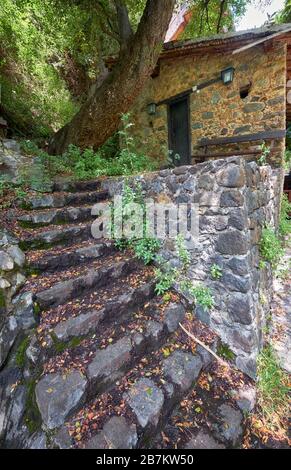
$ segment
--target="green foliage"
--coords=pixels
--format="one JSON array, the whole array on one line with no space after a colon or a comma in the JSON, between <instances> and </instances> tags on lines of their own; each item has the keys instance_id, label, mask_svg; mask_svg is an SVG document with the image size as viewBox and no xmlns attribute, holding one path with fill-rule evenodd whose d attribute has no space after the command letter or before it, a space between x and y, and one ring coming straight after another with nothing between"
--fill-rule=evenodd
<instances>
[{"instance_id":1,"label":"green foliage","mask_svg":"<svg viewBox=\"0 0 291 470\"><path fill-rule=\"evenodd\" d=\"M259 247L261 256L264 260L270 263L273 268L276 268L280 260L284 253L281 243L273 229L269 227L265 227L262 232L262 234Z\"/></svg>"},{"instance_id":2,"label":"green foliage","mask_svg":"<svg viewBox=\"0 0 291 470\"><path fill-rule=\"evenodd\" d=\"M158 239L146 236L148 232L145 214L145 205L141 185L137 184L133 190L127 183L124 186L122 193L122 202L121 213L114 212L111 216L119 218L124 222L130 219L132 226L140 225L140 220L135 220L130 211L130 204L135 203L139 204L142 209L142 215L143 219L142 226L142 238L135 238L125 239L126 238L116 239L115 245L119 250L123 250L129 248L133 250L136 257L141 260L147 265L153 262L161 245ZM114 234L114 227L112 227L112 234Z\"/></svg>"},{"instance_id":3,"label":"green foliage","mask_svg":"<svg viewBox=\"0 0 291 470\"><path fill-rule=\"evenodd\" d=\"M287 194L283 194L281 201L280 217L279 222L279 231L282 236L285 236L291 233L291 221L290 217L291 213L291 205L288 200Z\"/></svg>"},{"instance_id":4,"label":"green foliage","mask_svg":"<svg viewBox=\"0 0 291 470\"><path fill-rule=\"evenodd\" d=\"M82 80L89 82L97 77L99 70L99 65L103 47L110 53L117 49L117 42L104 38L100 23L100 17L93 2L77 2L53 0L36 0L32 1L14 0L2 0L0 12L0 82L2 86L2 105L15 129L36 136L46 137L67 122L76 112L79 106L73 96L76 91L68 89Z\"/></svg>"},{"instance_id":5,"label":"green foliage","mask_svg":"<svg viewBox=\"0 0 291 470\"><path fill-rule=\"evenodd\" d=\"M275 417L278 413L281 414L283 410L288 411L289 393L288 380L288 376L280 367L273 349L271 345L267 345L260 354L257 363L258 368L257 372L258 376L258 403L265 418L270 422L274 422Z\"/></svg>"},{"instance_id":6,"label":"green foliage","mask_svg":"<svg viewBox=\"0 0 291 470\"><path fill-rule=\"evenodd\" d=\"M85 0L81 1L67 0L2 0L0 12L0 82L2 86L2 105L11 125L19 134L45 138L69 121L83 103L90 86L103 71L103 57L117 55L120 49L117 19L114 3L109 0L95 1ZM193 12L193 17L185 33L186 37L195 37L199 35L207 35L222 31L224 27L233 28L235 19L242 15L249 0L206 1L200 0L192 0L189 5ZM126 0L132 27L136 31L147 0ZM128 167L127 155L124 156ZM183 0L176 0L178 5Z\"/></svg>"},{"instance_id":7,"label":"green foliage","mask_svg":"<svg viewBox=\"0 0 291 470\"><path fill-rule=\"evenodd\" d=\"M20 344L17 350L15 358L15 361L18 367L23 368L25 364L26 358L26 351L30 343L30 339L31 338L27 337L23 339L23 340Z\"/></svg>"},{"instance_id":8,"label":"green foliage","mask_svg":"<svg viewBox=\"0 0 291 470\"><path fill-rule=\"evenodd\" d=\"M291 169L291 150L287 149L286 150L284 156L284 168L286 172L289 172Z\"/></svg>"},{"instance_id":9,"label":"green foliage","mask_svg":"<svg viewBox=\"0 0 291 470\"><path fill-rule=\"evenodd\" d=\"M37 431L41 426L42 420L36 400L35 391L36 385L41 373L37 369L33 378L29 379L25 384L27 389L26 399L26 403L24 417L24 422L28 429L31 435L32 434Z\"/></svg>"},{"instance_id":10,"label":"green foliage","mask_svg":"<svg viewBox=\"0 0 291 470\"><path fill-rule=\"evenodd\" d=\"M222 342L219 343L217 350L217 354L224 359L228 361L230 361L234 360L235 356L235 355L231 349L230 350L229 346Z\"/></svg>"},{"instance_id":11,"label":"green foliage","mask_svg":"<svg viewBox=\"0 0 291 470\"><path fill-rule=\"evenodd\" d=\"M210 310L213 308L214 304L214 298L211 289L207 287L200 285L198 285L194 286L191 281L187 280L181 282L181 286L182 290L194 297L196 304L202 307L206 310Z\"/></svg>"},{"instance_id":12,"label":"green foliage","mask_svg":"<svg viewBox=\"0 0 291 470\"><path fill-rule=\"evenodd\" d=\"M130 175L136 173L140 173L144 171L153 171L157 169L157 165L155 161L147 157L142 153L137 152L137 143L134 137L130 136L130 130L133 124L130 120L130 113L128 113L123 115L121 119L122 123L122 129L118 133L122 143L122 147L120 152L116 160L117 165L120 169L120 174L126 175Z\"/></svg>"},{"instance_id":13,"label":"green foliage","mask_svg":"<svg viewBox=\"0 0 291 470\"><path fill-rule=\"evenodd\" d=\"M143 154L139 153L136 149L137 145L135 141L129 134L129 129L132 125L129 120L129 115L122 116L123 130L111 138L96 152L91 147L83 151L71 144L63 155L53 156L38 148L34 140L22 140L21 147L24 153L31 156L31 161L22 167L18 182L19 186L41 192L50 191L54 178L58 175L62 174L71 175L72 179L81 180L91 179L103 176L127 176L138 173L152 171L157 169L157 163ZM119 134L121 135L125 146L123 149L119 150ZM0 179L0 195L4 191L5 185ZM24 196L19 193L19 197Z\"/></svg>"},{"instance_id":14,"label":"green foliage","mask_svg":"<svg viewBox=\"0 0 291 470\"><path fill-rule=\"evenodd\" d=\"M226 29L229 31L234 31L235 21L243 16L246 10L247 5L252 2L249 0L227 0L222 2L221 0L212 0L208 1L202 0L194 0L190 4L193 14L192 18L183 35L184 38L204 36L209 36L215 34L220 33Z\"/></svg>"},{"instance_id":15,"label":"green foliage","mask_svg":"<svg viewBox=\"0 0 291 470\"><path fill-rule=\"evenodd\" d=\"M178 273L176 269L172 267L168 264L167 264L163 266L163 269L156 269L155 272L155 280L156 282L155 291L157 295L163 295L172 288L174 284L177 280Z\"/></svg>"},{"instance_id":16,"label":"green foliage","mask_svg":"<svg viewBox=\"0 0 291 470\"><path fill-rule=\"evenodd\" d=\"M271 152L271 148L264 143L261 145L261 149L262 153L260 157L259 157L257 161L258 165L263 166L267 164L267 160Z\"/></svg>"},{"instance_id":17,"label":"green foliage","mask_svg":"<svg viewBox=\"0 0 291 470\"><path fill-rule=\"evenodd\" d=\"M4 292L1 288L0 291L0 309L3 308L5 309L6 305Z\"/></svg>"},{"instance_id":18,"label":"green foliage","mask_svg":"<svg viewBox=\"0 0 291 470\"><path fill-rule=\"evenodd\" d=\"M275 18L277 23L290 23L291 21L291 4L290 0L285 0L285 4L283 10L279 12Z\"/></svg>"},{"instance_id":19,"label":"green foliage","mask_svg":"<svg viewBox=\"0 0 291 470\"><path fill-rule=\"evenodd\" d=\"M221 279L221 278L223 274L222 268L218 265L217 264L213 264L210 269L210 273L213 280L217 280Z\"/></svg>"},{"instance_id":20,"label":"green foliage","mask_svg":"<svg viewBox=\"0 0 291 470\"><path fill-rule=\"evenodd\" d=\"M37 142L35 142L31 140L27 139L25 140L21 140L20 143L20 147L23 153L24 153L27 155L33 156L38 154L40 150L36 143Z\"/></svg>"},{"instance_id":21,"label":"green foliage","mask_svg":"<svg viewBox=\"0 0 291 470\"><path fill-rule=\"evenodd\" d=\"M75 337L70 340L71 341L64 342L66 341L60 341L52 332L51 336L54 346L56 353L60 354L66 350L69 349L73 349L78 347L82 341L83 339L83 337Z\"/></svg>"},{"instance_id":22,"label":"green foliage","mask_svg":"<svg viewBox=\"0 0 291 470\"><path fill-rule=\"evenodd\" d=\"M151 264L155 259L157 251L160 249L161 244L159 240L152 238L143 238L134 242L133 247L136 257L144 262L145 265Z\"/></svg>"},{"instance_id":23,"label":"green foliage","mask_svg":"<svg viewBox=\"0 0 291 470\"><path fill-rule=\"evenodd\" d=\"M189 251L186 249L183 235L179 234L176 239L176 249L179 259L181 262L183 266L183 270L186 274L186 272L190 265L191 260Z\"/></svg>"},{"instance_id":24,"label":"green foliage","mask_svg":"<svg viewBox=\"0 0 291 470\"><path fill-rule=\"evenodd\" d=\"M6 209L12 206L16 199L21 202L26 197L26 193L21 185L12 183L11 182L6 180L5 178L0 176L0 209Z\"/></svg>"}]
</instances>

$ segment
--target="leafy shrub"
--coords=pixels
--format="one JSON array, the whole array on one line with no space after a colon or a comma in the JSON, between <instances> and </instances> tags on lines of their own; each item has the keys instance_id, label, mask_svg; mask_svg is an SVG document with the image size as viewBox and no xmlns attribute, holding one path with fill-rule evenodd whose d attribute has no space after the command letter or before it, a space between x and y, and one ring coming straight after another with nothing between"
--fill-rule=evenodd
<instances>
[{"instance_id":1,"label":"leafy shrub","mask_svg":"<svg viewBox=\"0 0 291 470\"><path fill-rule=\"evenodd\" d=\"M186 272L189 267L191 261L190 254L186 247L185 246L184 236L180 234L179 234L176 239L176 249L178 256L178 257L181 262L183 267L183 270L186 274Z\"/></svg>"},{"instance_id":2,"label":"leafy shrub","mask_svg":"<svg viewBox=\"0 0 291 470\"><path fill-rule=\"evenodd\" d=\"M63 174L68 174L77 180L83 180L96 178L102 176L128 176L137 173L152 171L157 169L158 163L136 150L137 145L134 138L129 135L129 130L132 125L130 122L130 115L127 114L122 117L122 129L116 135L110 138L97 152L90 148L83 150L74 145L70 145L65 153L60 156L52 156L41 150L37 147L36 143L30 140L25 140L21 142L21 146L24 152L31 156L35 156L33 166L23 170L22 180L27 182L33 189L41 191L46 191L56 175ZM123 142L123 148L120 150L118 146L120 137Z\"/></svg>"},{"instance_id":3,"label":"leafy shrub","mask_svg":"<svg viewBox=\"0 0 291 470\"><path fill-rule=\"evenodd\" d=\"M181 286L182 290L183 290L189 294L194 297L196 304L202 307L206 310L210 310L213 308L214 304L214 298L211 290L207 287L200 285L198 285L194 286L191 281L188 280L181 282Z\"/></svg>"},{"instance_id":4,"label":"leafy shrub","mask_svg":"<svg viewBox=\"0 0 291 470\"><path fill-rule=\"evenodd\" d=\"M137 203L141 205L143 212L142 238L134 238L128 239L122 238L116 240L115 245L119 250L123 250L127 248L133 249L136 257L141 260L147 265L152 263L156 256L157 251L159 250L161 245L159 239L148 237L147 234L147 227L145 213L145 204L143 199L142 188L138 183L134 189L125 184L122 193L122 203L121 214L113 214L113 216L117 217L126 222L126 221L133 216L129 213L130 209L130 204ZM133 217L130 222L134 225L140 224L140 220L135 221ZM114 233L114 227L112 227L112 233Z\"/></svg>"},{"instance_id":5,"label":"leafy shrub","mask_svg":"<svg viewBox=\"0 0 291 470\"><path fill-rule=\"evenodd\" d=\"M264 260L269 262L273 268L276 268L284 252L280 241L276 235L275 231L269 227L265 227L262 232L262 234L259 247L261 256Z\"/></svg>"},{"instance_id":6,"label":"leafy shrub","mask_svg":"<svg viewBox=\"0 0 291 470\"><path fill-rule=\"evenodd\" d=\"M159 240L158 239L150 238L145 238L138 240L133 243L133 247L136 257L144 262L145 265L151 264L154 260L156 256L157 251L160 249L161 244Z\"/></svg>"},{"instance_id":7,"label":"leafy shrub","mask_svg":"<svg viewBox=\"0 0 291 470\"><path fill-rule=\"evenodd\" d=\"M163 295L172 288L177 279L178 275L178 273L176 269L167 264L168 265L164 266L164 270L160 269L156 269L155 272L155 280L156 282L155 291L157 295Z\"/></svg>"},{"instance_id":8,"label":"leafy shrub","mask_svg":"<svg viewBox=\"0 0 291 470\"><path fill-rule=\"evenodd\" d=\"M288 235L291 231L291 221L290 217L291 211L291 205L288 200L288 198L286 194L282 195L281 204L280 216L279 225L279 231L282 236L284 236Z\"/></svg>"}]
</instances>

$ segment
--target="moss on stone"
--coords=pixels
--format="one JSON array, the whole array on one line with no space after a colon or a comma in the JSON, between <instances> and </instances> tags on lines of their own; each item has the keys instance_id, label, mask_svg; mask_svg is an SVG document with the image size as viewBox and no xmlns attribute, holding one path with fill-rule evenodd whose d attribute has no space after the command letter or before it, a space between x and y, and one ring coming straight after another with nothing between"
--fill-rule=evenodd
<instances>
[{"instance_id":1,"label":"moss on stone","mask_svg":"<svg viewBox=\"0 0 291 470\"><path fill-rule=\"evenodd\" d=\"M35 432L40 429L42 422L41 416L36 402L35 393L35 389L37 382L37 378L39 377L40 373L36 377L30 380L26 383L27 389L26 408L24 417L24 421L31 435Z\"/></svg>"},{"instance_id":2,"label":"moss on stone","mask_svg":"<svg viewBox=\"0 0 291 470\"><path fill-rule=\"evenodd\" d=\"M73 349L79 346L82 341L84 337L81 336L77 337L77 336L68 341L60 341L53 332L52 334L51 332L51 336L56 353L60 354L61 353L68 349Z\"/></svg>"},{"instance_id":3,"label":"moss on stone","mask_svg":"<svg viewBox=\"0 0 291 470\"><path fill-rule=\"evenodd\" d=\"M33 308L34 314L37 318L39 316L41 312L41 308L39 304L36 302L35 301Z\"/></svg>"},{"instance_id":4,"label":"moss on stone","mask_svg":"<svg viewBox=\"0 0 291 470\"><path fill-rule=\"evenodd\" d=\"M5 297L4 293L2 289L0 289L0 310L1 308L5 309L6 308L6 304Z\"/></svg>"},{"instance_id":5,"label":"moss on stone","mask_svg":"<svg viewBox=\"0 0 291 470\"><path fill-rule=\"evenodd\" d=\"M222 342L221 342L218 347L217 350L217 354L221 357L226 360L230 360L230 361L235 359L235 355L233 351L230 349L228 345Z\"/></svg>"},{"instance_id":6,"label":"moss on stone","mask_svg":"<svg viewBox=\"0 0 291 470\"><path fill-rule=\"evenodd\" d=\"M28 251L32 249L45 250L50 250L48 249L54 248L55 244L54 243L46 242L42 240L34 240L28 241L30 240L22 240L19 242L19 246L22 251ZM62 244L62 241L58 241L58 244Z\"/></svg>"},{"instance_id":7,"label":"moss on stone","mask_svg":"<svg viewBox=\"0 0 291 470\"><path fill-rule=\"evenodd\" d=\"M32 210L33 208L32 204L30 202L26 201L22 201L19 205L20 208L24 210Z\"/></svg>"},{"instance_id":8,"label":"moss on stone","mask_svg":"<svg viewBox=\"0 0 291 470\"><path fill-rule=\"evenodd\" d=\"M39 275L41 274L41 270L32 266L28 265L26 265L24 269L26 277L35 276L35 275Z\"/></svg>"},{"instance_id":9,"label":"moss on stone","mask_svg":"<svg viewBox=\"0 0 291 470\"><path fill-rule=\"evenodd\" d=\"M16 352L15 361L18 367L22 368L23 369L25 365L26 359L26 351L30 343L30 339L28 336L24 338L18 347L17 351Z\"/></svg>"}]
</instances>

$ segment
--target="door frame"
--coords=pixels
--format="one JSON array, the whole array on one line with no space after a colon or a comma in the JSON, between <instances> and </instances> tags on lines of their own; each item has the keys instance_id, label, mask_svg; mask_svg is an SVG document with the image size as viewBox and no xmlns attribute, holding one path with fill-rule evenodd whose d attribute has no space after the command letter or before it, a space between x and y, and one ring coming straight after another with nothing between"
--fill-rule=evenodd
<instances>
[{"instance_id":1,"label":"door frame","mask_svg":"<svg viewBox=\"0 0 291 470\"><path fill-rule=\"evenodd\" d=\"M171 128L171 109L170 111L171 106L177 103L182 101L186 101L187 105L188 130L188 146L189 150L188 159L188 164L191 165L192 155L192 149L191 144L192 146L191 125L191 121L190 102L190 98L191 94L188 92L186 93L181 95L177 98L175 98L171 100L167 103L167 110L168 132L168 149L171 150L172 143ZM178 166L182 166L180 165L178 164Z\"/></svg>"}]
</instances>

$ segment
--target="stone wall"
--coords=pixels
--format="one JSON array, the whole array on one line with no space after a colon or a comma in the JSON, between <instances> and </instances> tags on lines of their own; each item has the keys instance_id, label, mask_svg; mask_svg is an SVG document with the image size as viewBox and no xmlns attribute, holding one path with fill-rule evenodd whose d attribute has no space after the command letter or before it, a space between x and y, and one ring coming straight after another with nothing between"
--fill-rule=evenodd
<instances>
[{"instance_id":1,"label":"stone wall","mask_svg":"<svg viewBox=\"0 0 291 470\"><path fill-rule=\"evenodd\" d=\"M7 360L10 350L21 337L22 333L33 326L35 322L33 307L32 293L25 293L17 296L18 292L25 282L26 278L24 274L25 256L18 246L18 240L13 236L4 230L0 232L0 371Z\"/></svg>"},{"instance_id":2,"label":"stone wall","mask_svg":"<svg viewBox=\"0 0 291 470\"><path fill-rule=\"evenodd\" d=\"M21 151L20 144L16 141L12 139L0 139L0 179L2 178L6 181L16 183L18 179L21 175L21 171L25 166L29 166L32 162L32 158L27 157L23 155Z\"/></svg>"},{"instance_id":3,"label":"stone wall","mask_svg":"<svg viewBox=\"0 0 291 470\"><path fill-rule=\"evenodd\" d=\"M146 197L153 197L157 202L194 203L199 204L199 235L193 244L190 236L184 237L191 256L191 264L187 276L196 284L202 284L212 289L215 299L215 307L209 312L198 306L195 310L197 317L210 326L232 350L236 355L236 366L254 378L256 372L256 358L263 343L263 332L272 294L272 279L270 267L266 265L265 269L260 269L259 244L262 228L266 223L275 226L278 221L278 211L282 186L282 170L272 170L270 166L260 167L254 162L248 162L243 158L234 157L203 163L193 166L179 167L132 178L130 184L141 183ZM118 178L112 178L103 182L104 189L108 189L112 196L121 193L124 182ZM177 260L174 240L165 240L162 255L176 265ZM222 269L223 275L220 280L213 280L209 274L212 264L218 264Z\"/></svg>"},{"instance_id":4,"label":"stone wall","mask_svg":"<svg viewBox=\"0 0 291 470\"><path fill-rule=\"evenodd\" d=\"M221 70L229 66L234 66L236 70L233 83L227 86L220 82L201 90L199 94L193 92L190 99L191 133L193 164L200 153L214 153L218 154L256 151L260 142L229 145L223 145L206 148L198 148L198 141L202 138L216 138L237 136L275 130L284 130L286 126L286 49L284 45L277 44L266 49L264 45L258 46L237 55L222 53L188 56L172 59L161 59L159 76L151 79L132 109L132 120L135 125L132 131L147 154L158 160L161 160L161 148L168 149L168 136L167 105L158 106L156 115L150 116L147 112L147 105L152 102L157 102L167 99L192 87L218 76ZM284 139L267 143L272 147L270 161L274 166L281 163L284 150ZM241 99L240 92L250 84L249 96Z\"/></svg>"}]
</instances>

